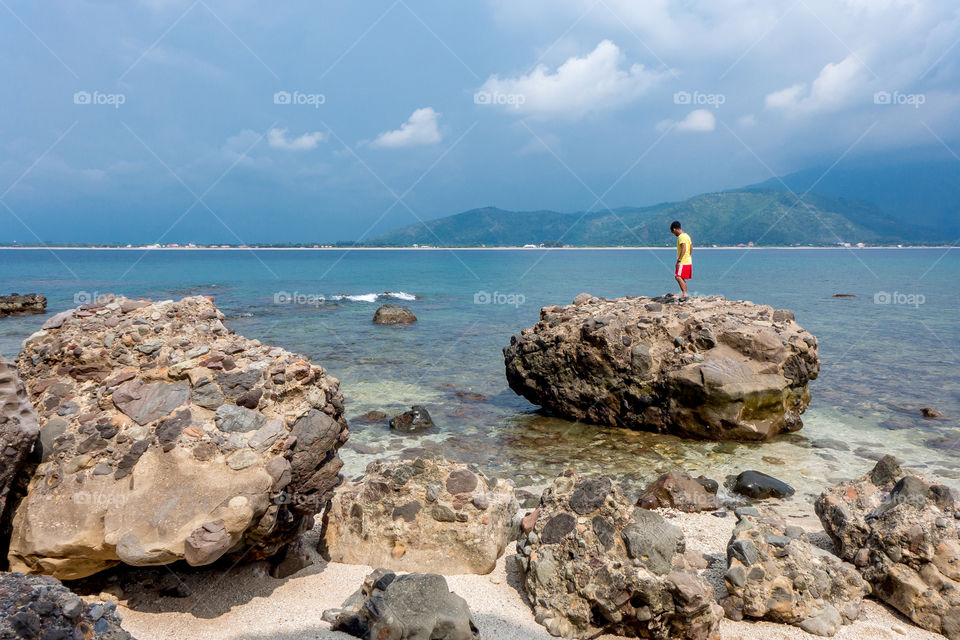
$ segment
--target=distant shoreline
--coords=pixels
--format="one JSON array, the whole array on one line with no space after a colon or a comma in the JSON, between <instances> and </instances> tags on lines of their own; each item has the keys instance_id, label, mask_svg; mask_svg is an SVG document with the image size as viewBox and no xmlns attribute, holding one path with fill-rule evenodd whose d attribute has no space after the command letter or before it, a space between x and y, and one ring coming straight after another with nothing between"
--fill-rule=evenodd
<instances>
[{"instance_id":1,"label":"distant shoreline","mask_svg":"<svg viewBox=\"0 0 960 640\"><path fill-rule=\"evenodd\" d=\"M655 250L675 251L675 246L628 246L620 247L598 246L572 247L522 247L510 246L488 247L334 247L166 247L109 247L9 246L0 246L0 250L33 250L48 251L52 250L79 251L311 251L575 251L596 250L613 251ZM840 246L715 246L695 246L695 251L716 250L861 250L894 249L960 249L959 245L924 245L844 247Z\"/></svg>"}]
</instances>

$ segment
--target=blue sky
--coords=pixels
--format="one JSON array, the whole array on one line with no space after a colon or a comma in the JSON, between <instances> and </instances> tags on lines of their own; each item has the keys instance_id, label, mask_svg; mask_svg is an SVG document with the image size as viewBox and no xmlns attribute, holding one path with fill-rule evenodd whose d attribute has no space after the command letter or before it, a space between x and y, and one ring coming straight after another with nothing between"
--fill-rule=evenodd
<instances>
[{"instance_id":1,"label":"blue sky","mask_svg":"<svg viewBox=\"0 0 960 640\"><path fill-rule=\"evenodd\" d=\"M172 0L0 0L0 72L6 89L0 124L0 241L322 242L371 237L388 229L481 206L569 211L649 204L767 180L773 175L870 155L924 152L960 157L960 6L953 0L477 0L473 2Z\"/></svg>"}]
</instances>

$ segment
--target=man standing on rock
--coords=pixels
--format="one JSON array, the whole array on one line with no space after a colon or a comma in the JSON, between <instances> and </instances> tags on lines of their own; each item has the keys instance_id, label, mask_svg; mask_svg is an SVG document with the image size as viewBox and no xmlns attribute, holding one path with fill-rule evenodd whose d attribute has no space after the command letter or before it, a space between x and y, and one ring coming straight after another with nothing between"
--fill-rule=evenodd
<instances>
[{"instance_id":1,"label":"man standing on rock","mask_svg":"<svg viewBox=\"0 0 960 640\"><path fill-rule=\"evenodd\" d=\"M692 278L692 242L690 236L682 230L680 221L672 221L670 228L671 232L677 237L677 258L675 272L675 278L679 285L681 290L681 300L687 300L687 286L686 281Z\"/></svg>"}]
</instances>

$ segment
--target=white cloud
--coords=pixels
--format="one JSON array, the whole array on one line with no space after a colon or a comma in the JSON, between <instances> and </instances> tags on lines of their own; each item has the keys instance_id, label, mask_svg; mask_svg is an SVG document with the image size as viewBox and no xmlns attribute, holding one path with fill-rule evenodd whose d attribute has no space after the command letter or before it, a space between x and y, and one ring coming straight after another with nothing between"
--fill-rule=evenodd
<instances>
[{"instance_id":1,"label":"white cloud","mask_svg":"<svg viewBox=\"0 0 960 640\"><path fill-rule=\"evenodd\" d=\"M570 57L552 73L545 65L539 65L526 75L502 78L495 74L489 77L475 96L475 101L504 107L522 113L527 113L543 117L579 118L590 112L617 108L636 100L661 78L662 74L646 69L642 64L635 64L626 69L621 68L623 56L619 48L609 40L603 40L586 57Z\"/></svg>"},{"instance_id":2,"label":"white cloud","mask_svg":"<svg viewBox=\"0 0 960 640\"><path fill-rule=\"evenodd\" d=\"M439 130L438 123L439 114L431 107L425 107L414 111L410 117L398 129L382 133L372 142L371 146L383 148L398 148L434 144L442 141L442 135Z\"/></svg>"},{"instance_id":3,"label":"white cloud","mask_svg":"<svg viewBox=\"0 0 960 640\"><path fill-rule=\"evenodd\" d=\"M686 132L711 132L715 130L716 126L716 119L714 115L711 111L704 109L699 109L690 112L682 121L677 122L670 120L664 120L655 125L658 131L663 132L674 126L677 131Z\"/></svg>"},{"instance_id":4,"label":"white cloud","mask_svg":"<svg viewBox=\"0 0 960 640\"><path fill-rule=\"evenodd\" d=\"M313 132L307 133L295 138L287 138L287 129L272 128L267 135L267 140L270 147L287 151L305 151L315 149L325 138L325 134L321 132Z\"/></svg>"},{"instance_id":5,"label":"white cloud","mask_svg":"<svg viewBox=\"0 0 960 640\"><path fill-rule=\"evenodd\" d=\"M845 105L851 96L857 94L866 95L861 75L863 64L852 54L838 63L827 63L809 88L805 83L799 83L767 95L765 101L767 108L781 110L791 114L814 113L835 110Z\"/></svg>"}]
</instances>

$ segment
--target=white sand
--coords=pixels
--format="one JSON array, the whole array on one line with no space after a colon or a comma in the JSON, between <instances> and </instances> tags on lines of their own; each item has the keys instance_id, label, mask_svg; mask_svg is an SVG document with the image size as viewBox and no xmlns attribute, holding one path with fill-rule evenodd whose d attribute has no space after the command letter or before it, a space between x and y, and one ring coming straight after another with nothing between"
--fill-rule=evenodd
<instances>
[{"instance_id":1,"label":"white sand","mask_svg":"<svg viewBox=\"0 0 960 640\"><path fill-rule=\"evenodd\" d=\"M122 601L120 608L125 628L140 640L194 640L210 638L228 640L268 640L347 639L352 636L329 630L329 625L320 619L324 609L339 607L373 568L322 562L309 567L282 581L267 576L264 562L229 569L178 575L193 596L186 598L158 597L145 602L132 593L133 602ZM516 552L512 544L491 575L483 576L469 575L447 576L451 589L466 599L483 638L501 640L547 640L552 637L534 621L532 611L519 590L519 579L510 556ZM703 515L691 515L671 511L663 514L685 531L688 550L699 550L711 560L704 573L720 596L726 595L722 582L726 544L736 520L732 514L725 518ZM866 600L859 620L833 636L837 640L943 640L942 636L921 630L890 608L872 600ZM721 622L721 638L733 640L811 640L818 638L791 626L762 622ZM822 532L814 516L799 505L789 505L796 507L788 517L812 533ZM812 535L811 540L818 544L829 544L824 535ZM603 639L617 638L606 634Z\"/></svg>"}]
</instances>

